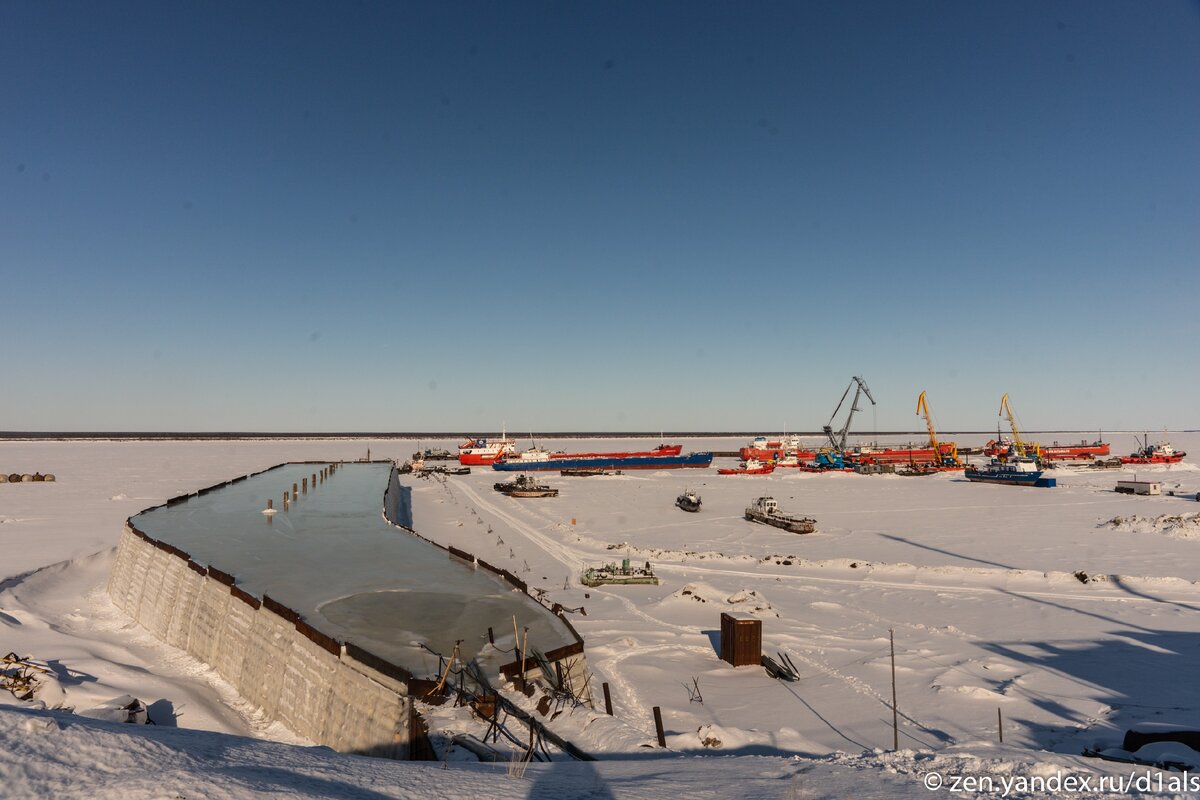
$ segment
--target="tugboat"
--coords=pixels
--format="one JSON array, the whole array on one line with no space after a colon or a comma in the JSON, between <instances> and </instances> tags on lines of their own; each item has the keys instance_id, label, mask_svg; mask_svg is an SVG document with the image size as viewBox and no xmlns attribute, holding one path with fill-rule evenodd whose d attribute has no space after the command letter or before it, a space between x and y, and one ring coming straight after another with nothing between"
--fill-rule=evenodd
<instances>
[{"instance_id":1,"label":"tugboat","mask_svg":"<svg viewBox=\"0 0 1200 800\"><path fill-rule=\"evenodd\" d=\"M521 475L511 482L494 484L494 489L510 497L528 498L533 497L558 497L559 490L538 483L532 476Z\"/></svg>"},{"instance_id":2,"label":"tugboat","mask_svg":"<svg viewBox=\"0 0 1200 800\"><path fill-rule=\"evenodd\" d=\"M777 502L773 497L764 496L756 499L753 505L745 509L745 518L751 521L776 527L798 534L805 534L814 532L816 528L816 520L811 518L794 516L780 511Z\"/></svg>"},{"instance_id":3,"label":"tugboat","mask_svg":"<svg viewBox=\"0 0 1200 800\"><path fill-rule=\"evenodd\" d=\"M1169 442L1159 442L1149 446L1147 433L1140 442L1141 447L1129 456L1121 456L1120 461L1124 464L1156 464L1163 463L1167 464L1178 463L1186 456L1186 452L1176 451Z\"/></svg>"},{"instance_id":4,"label":"tugboat","mask_svg":"<svg viewBox=\"0 0 1200 800\"><path fill-rule=\"evenodd\" d=\"M689 512L699 512L701 505L701 498L694 490L687 490L678 496L675 505L682 510Z\"/></svg>"},{"instance_id":5,"label":"tugboat","mask_svg":"<svg viewBox=\"0 0 1200 800\"><path fill-rule=\"evenodd\" d=\"M772 463L764 463L752 458L739 463L738 467L734 468L722 468L718 469L718 474L723 475L737 475L741 474L750 475L763 475L772 473L776 466Z\"/></svg>"},{"instance_id":6,"label":"tugboat","mask_svg":"<svg viewBox=\"0 0 1200 800\"><path fill-rule=\"evenodd\" d=\"M1043 471L1038 461L1032 457L1019 456L1006 459L995 458L980 467L968 467L963 474L968 481L993 483L1042 488L1056 487L1056 478L1042 478Z\"/></svg>"}]
</instances>

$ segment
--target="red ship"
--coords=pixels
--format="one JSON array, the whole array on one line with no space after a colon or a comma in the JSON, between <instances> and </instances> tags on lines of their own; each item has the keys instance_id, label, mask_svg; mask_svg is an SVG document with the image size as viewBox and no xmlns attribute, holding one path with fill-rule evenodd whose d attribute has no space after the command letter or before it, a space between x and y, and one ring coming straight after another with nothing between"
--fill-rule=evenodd
<instances>
[{"instance_id":1,"label":"red ship","mask_svg":"<svg viewBox=\"0 0 1200 800\"><path fill-rule=\"evenodd\" d=\"M815 451L802 450L800 438L794 435L781 440L771 440L766 437L757 437L747 446L740 449L739 455L742 460L755 459L766 461L777 461L787 456L795 456L802 461L812 460L815 456Z\"/></svg>"},{"instance_id":2,"label":"red ship","mask_svg":"<svg viewBox=\"0 0 1200 800\"><path fill-rule=\"evenodd\" d=\"M1050 446L1038 446L1037 453L1043 460L1054 461L1091 461L1097 457L1110 455L1110 444L1098 440L1090 443L1085 440L1076 445L1061 445L1056 441Z\"/></svg>"},{"instance_id":3,"label":"red ship","mask_svg":"<svg viewBox=\"0 0 1200 800\"><path fill-rule=\"evenodd\" d=\"M865 464L940 464L953 459L956 451L952 443L940 444L937 452L933 447L911 448L878 448L863 446L846 453L846 460L854 463Z\"/></svg>"},{"instance_id":4,"label":"red ship","mask_svg":"<svg viewBox=\"0 0 1200 800\"><path fill-rule=\"evenodd\" d=\"M550 454L550 459L573 458L622 458L668 456L680 455L683 446L676 444L672 445L662 444L652 450L648 451L576 453L555 452Z\"/></svg>"},{"instance_id":5,"label":"red ship","mask_svg":"<svg viewBox=\"0 0 1200 800\"><path fill-rule=\"evenodd\" d=\"M1142 446L1129 456L1120 456L1120 461L1124 464L1158 464L1163 463L1167 464L1178 463L1186 456L1186 452L1176 451L1170 443L1164 442L1159 442L1154 445L1148 445L1148 436L1141 442Z\"/></svg>"},{"instance_id":6,"label":"red ship","mask_svg":"<svg viewBox=\"0 0 1200 800\"><path fill-rule=\"evenodd\" d=\"M500 439L471 438L459 446L459 461L461 465L475 466L490 465L501 455L515 452L516 441L507 439L504 432Z\"/></svg>"}]
</instances>

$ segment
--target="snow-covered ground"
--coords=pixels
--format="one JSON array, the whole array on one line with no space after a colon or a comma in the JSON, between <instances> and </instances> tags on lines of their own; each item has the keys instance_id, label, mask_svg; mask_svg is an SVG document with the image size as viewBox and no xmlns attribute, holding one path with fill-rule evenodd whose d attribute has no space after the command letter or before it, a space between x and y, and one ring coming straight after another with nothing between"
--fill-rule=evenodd
<instances>
[{"instance_id":1,"label":"snow-covered ground","mask_svg":"<svg viewBox=\"0 0 1200 800\"><path fill-rule=\"evenodd\" d=\"M5 694L0 709L0 773L11 796L105 796L251 796L268 791L330 796L523 796L575 787L596 797L927 796L919 780L930 770L994 776L1122 771L1077 755L1084 747L1117 745L1125 728L1139 722L1200 723L1200 693L1191 679L1200 665L1200 509L1195 455L1172 467L1138 467L1177 496L1135 497L1113 493L1119 471L1056 470L1057 489L1033 489L968 483L953 473L918 478L777 472L770 476L717 476L712 468L585 478L545 477L561 491L557 498L517 500L494 493L490 469L442 480L410 478L416 530L512 571L575 613L596 683L609 683L618 719L652 739L651 707L660 705L673 758L635 746L639 737L583 738L578 744L604 757L598 764L534 765L523 781L509 780L501 768L452 762L450 770L369 760L220 736L229 734L296 743L290 732L257 718L214 673L130 624L103 592L114 547L125 517L171 496L287 460L410 456L416 442L304 441L226 442L0 442L0 472L54 472L56 483L0 484L0 649L41 660L56 677L45 698L80 711L125 693L144 699L158 727L136 729L37 711ZM758 668L730 668L715 655L721 610L749 611L763 619L764 651L786 653L802 672L798 683L778 683ZM663 585L587 588L577 582L582 568L627 557L651 562ZM817 518L818 532L803 537L744 521L742 509L759 494L772 494L784 509ZM901 753L886 753L892 746L889 630L894 630ZM129 776L164 758L181 766L158 783ZM685 450L736 450L741 439L684 440ZM702 512L688 515L672 505L684 488L700 491ZM1200 434L1170 434L1176 448L1200 453ZM1134 449L1133 435L1106 435L1116 455ZM215 769L232 776L222 786L189 784ZM587 441L588 451L632 443ZM1003 717L1005 745L997 744L997 709ZM539 441L539 445L574 449L578 443ZM79 789L96 772L96 793ZM691 698L694 678L704 702Z\"/></svg>"}]
</instances>

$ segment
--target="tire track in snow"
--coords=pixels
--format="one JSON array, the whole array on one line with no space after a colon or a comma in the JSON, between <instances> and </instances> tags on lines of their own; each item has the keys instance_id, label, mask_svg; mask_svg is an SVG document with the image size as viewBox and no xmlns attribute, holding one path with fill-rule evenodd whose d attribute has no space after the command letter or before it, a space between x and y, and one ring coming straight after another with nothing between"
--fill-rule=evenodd
<instances>
[{"instance_id":1,"label":"tire track in snow","mask_svg":"<svg viewBox=\"0 0 1200 800\"><path fill-rule=\"evenodd\" d=\"M1008 589L994 586L960 586L911 582L885 581L867 577L857 579L820 576L805 572L784 573L763 571L754 572L717 567L670 563L658 561L655 569L660 572L699 572L740 577L796 579L812 582L918 591L970 594L1000 594L1063 600L1129 603L1170 603L1190 606L1200 609L1200 600L1187 600L1166 596L1161 598L1130 596L1102 596Z\"/></svg>"},{"instance_id":2,"label":"tire track in snow","mask_svg":"<svg viewBox=\"0 0 1200 800\"><path fill-rule=\"evenodd\" d=\"M531 525L508 513L492 502L484 500L480 494L463 482L458 486L465 495L483 510L504 521L512 531L528 539L566 567L572 575L581 570L584 561L571 548L538 531Z\"/></svg>"},{"instance_id":3,"label":"tire track in snow","mask_svg":"<svg viewBox=\"0 0 1200 800\"><path fill-rule=\"evenodd\" d=\"M650 708L641 698L636 688L622 673L619 668L621 663L632 657L665 651L679 652L684 651L699 653L703 655L711 655L712 648L669 643L654 645L636 646L602 660L597 664L597 668L603 671L621 692L618 696L624 700L623 704L627 713L631 708L634 713L628 714L639 719L645 719L650 714Z\"/></svg>"}]
</instances>

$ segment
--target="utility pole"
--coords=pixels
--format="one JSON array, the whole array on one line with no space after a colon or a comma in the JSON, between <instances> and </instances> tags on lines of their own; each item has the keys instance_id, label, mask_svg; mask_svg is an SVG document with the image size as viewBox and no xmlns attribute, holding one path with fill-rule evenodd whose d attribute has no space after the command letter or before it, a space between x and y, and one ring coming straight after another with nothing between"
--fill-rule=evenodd
<instances>
[{"instance_id":1,"label":"utility pole","mask_svg":"<svg viewBox=\"0 0 1200 800\"><path fill-rule=\"evenodd\" d=\"M894 629L889 628L889 633L891 660L892 703L893 719L893 729L894 735L893 750L898 752L898 715L896 693L895 657L894 642Z\"/></svg>"}]
</instances>

